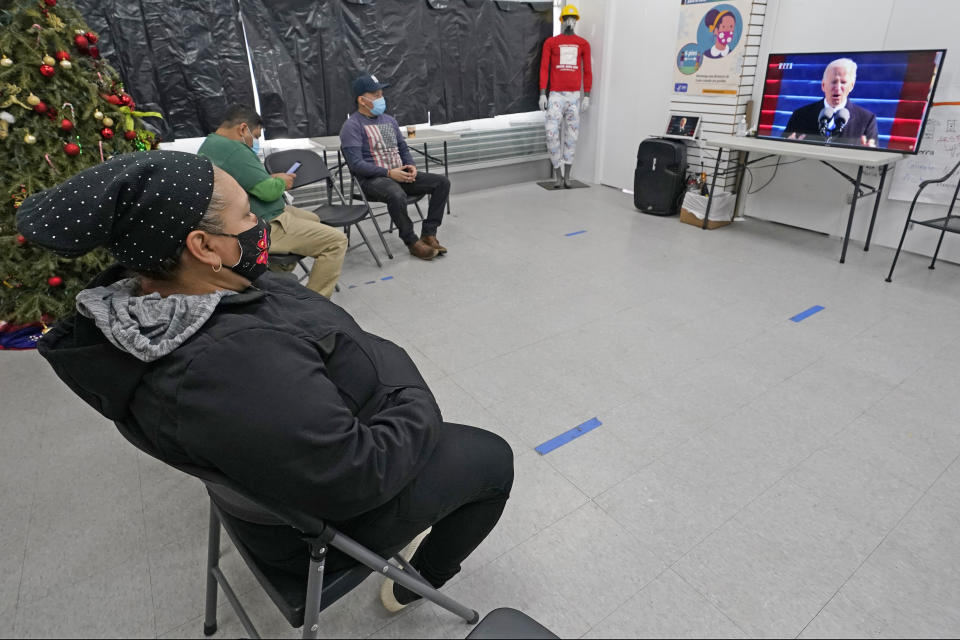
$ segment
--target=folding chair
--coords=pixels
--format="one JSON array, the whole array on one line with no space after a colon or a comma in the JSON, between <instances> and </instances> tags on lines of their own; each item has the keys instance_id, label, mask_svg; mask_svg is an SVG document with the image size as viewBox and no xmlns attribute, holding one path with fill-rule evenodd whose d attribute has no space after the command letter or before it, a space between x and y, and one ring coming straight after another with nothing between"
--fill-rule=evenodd
<instances>
[{"instance_id":1,"label":"folding chair","mask_svg":"<svg viewBox=\"0 0 960 640\"><path fill-rule=\"evenodd\" d=\"M921 182L910 206L904 227L886 282L891 282L893 273L900 255L906 235L912 223L940 230L939 239L929 267L933 271L945 235L947 232L960 234L960 217L954 216L953 211L960 194L960 182L958 182L945 217L926 220L914 220L913 215L916 204L923 190L930 185L943 183L949 180L960 168L960 161L947 174L938 179L932 179Z\"/></svg>"},{"instance_id":2,"label":"folding chair","mask_svg":"<svg viewBox=\"0 0 960 640\"><path fill-rule=\"evenodd\" d=\"M293 183L293 188L326 180L328 204L314 210L321 222L330 226L342 228L350 241L350 228L355 226L378 266L382 268L382 264L359 223L366 219L371 220L389 258L393 258L374 215L368 204L358 205L349 204L338 187L322 157L310 149L294 149L270 153L263 162L268 173L283 173L295 162L301 163ZM333 204L333 195L335 191L342 203L338 205ZM360 245L353 245L349 250Z\"/></svg>"},{"instance_id":3,"label":"folding chair","mask_svg":"<svg viewBox=\"0 0 960 640\"><path fill-rule=\"evenodd\" d=\"M164 459L162 454L142 432L135 420L129 418L115 423L122 435L139 450L183 472L198 478L205 484L211 501L208 547L206 599L204 633L209 636L217 631L217 594L219 585L251 639L260 637L235 592L219 567L221 526L226 530L241 556L260 584L293 628L303 626L302 638L320 638L319 613L348 593L373 572L382 574L472 624L479 621L479 614L433 588L399 554L393 558L397 566L345 536L319 518L276 504L271 504L255 499L217 470L188 464L174 464ZM290 526L300 532L310 552L309 574L299 579L287 573L273 569L257 560L237 537L231 524L233 518L257 524ZM355 565L329 575L324 575L325 559L329 545L355 560Z\"/></svg>"},{"instance_id":4,"label":"folding chair","mask_svg":"<svg viewBox=\"0 0 960 640\"><path fill-rule=\"evenodd\" d=\"M345 163L341 163L337 170L340 174L346 168L350 175L350 196L352 201L361 201L372 210L372 206L355 175ZM406 195L406 206L414 205L422 223L425 219L419 203L425 196L425 193L418 195ZM394 229L394 223L391 217L387 233L392 233ZM388 215L389 211L385 208L381 213L373 214L375 217L383 215Z\"/></svg>"}]
</instances>

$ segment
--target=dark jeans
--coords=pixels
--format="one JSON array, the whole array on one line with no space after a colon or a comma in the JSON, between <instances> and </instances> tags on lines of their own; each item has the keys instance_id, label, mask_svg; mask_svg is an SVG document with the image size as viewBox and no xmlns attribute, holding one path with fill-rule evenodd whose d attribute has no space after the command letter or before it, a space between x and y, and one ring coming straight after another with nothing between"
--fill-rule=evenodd
<instances>
[{"instance_id":1,"label":"dark jeans","mask_svg":"<svg viewBox=\"0 0 960 640\"><path fill-rule=\"evenodd\" d=\"M377 553L387 557L394 555L426 528L433 527L410 562L434 587L439 587L459 572L462 561L482 542L499 520L511 490L513 481L513 452L502 438L488 431L464 425L444 423L439 441L422 471L395 497L380 507L350 520L330 523L342 533ZM233 520L237 533L254 555L270 565L300 575L306 575L309 558L306 546L295 530L289 527L257 525ZM326 571L333 572L355 564L352 559L331 547L326 560Z\"/></svg>"},{"instance_id":2,"label":"dark jeans","mask_svg":"<svg viewBox=\"0 0 960 640\"><path fill-rule=\"evenodd\" d=\"M407 196L430 194L430 198L427 219L422 223L421 235L435 235L442 222L442 218L447 204L450 188L450 182L445 176L433 173L418 172L415 181L411 183L399 183L388 177L379 177L361 180L361 187L369 200L387 204L389 215L398 229L401 240L409 246L418 239L414 231L413 223L408 214Z\"/></svg>"}]
</instances>

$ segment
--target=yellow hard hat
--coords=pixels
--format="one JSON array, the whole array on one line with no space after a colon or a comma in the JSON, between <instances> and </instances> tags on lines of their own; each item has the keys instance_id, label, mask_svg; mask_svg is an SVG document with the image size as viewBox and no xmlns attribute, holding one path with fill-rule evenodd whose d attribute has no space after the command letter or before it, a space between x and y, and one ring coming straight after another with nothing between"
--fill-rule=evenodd
<instances>
[{"instance_id":1,"label":"yellow hard hat","mask_svg":"<svg viewBox=\"0 0 960 640\"><path fill-rule=\"evenodd\" d=\"M579 13L576 6L567 4L569 5L564 6L562 10L559 18L561 21L565 18L570 16L575 17L578 21L580 18Z\"/></svg>"}]
</instances>

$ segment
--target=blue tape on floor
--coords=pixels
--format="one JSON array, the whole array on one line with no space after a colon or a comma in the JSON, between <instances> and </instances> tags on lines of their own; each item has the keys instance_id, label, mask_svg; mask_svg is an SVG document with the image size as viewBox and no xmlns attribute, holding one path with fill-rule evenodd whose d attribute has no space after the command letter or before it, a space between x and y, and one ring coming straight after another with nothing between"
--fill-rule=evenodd
<instances>
[{"instance_id":1,"label":"blue tape on floor","mask_svg":"<svg viewBox=\"0 0 960 640\"><path fill-rule=\"evenodd\" d=\"M816 305L790 318L790 320L796 323L801 321L825 309L826 308L822 306Z\"/></svg>"},{"instance_id":2,"label":"blue tape on floor","mask_svg":"<svg viewBox=\"0 0 960 640\"><path fill-rule=\"evenodd\" d=\"M395 277L391 276L386 276L379 279L382 281L392 280Z\"/></svg>"},{"instance_id":3,"label":"blue tape on floor","mask_svg":"<svg viewBox=\"0 0 960 640\"><path fill-rule=\"evenodd\" d=\"M568 237L586 233L586 230L581 230L577 231L565 234Z\"/></svg>"},{"instance_id":4,"label":"blue tape on floor","mask_svg":"<svg viewBox=\"0 0 960 640\"><path fill-rule=\"evenodd\" d=\"M582 435L602 425L602 423L595 417L590 420L534 448L540 455L544 455Z\"/></svg>"},{"instance_id":5,"label":"blue tape on floor","mask_svg":"<svg viewBox=\"0 0 960 640\"><path fill-rule=\"evenodd\" d=\"M357 287L357 285L349 285L348 289L352 289Z\"/></svg>"},{"instance_id":6,"label":"blue tape on floor","mask_svg":"<svg viewBox=\"0 0 960 640\"><path fill-rule=\"evenodd\" d=\"M364 283L368 285L371 284L375 284L376 282L376 280L371 280L373 281L368 281Z\"/></svg>"}]
</instances>

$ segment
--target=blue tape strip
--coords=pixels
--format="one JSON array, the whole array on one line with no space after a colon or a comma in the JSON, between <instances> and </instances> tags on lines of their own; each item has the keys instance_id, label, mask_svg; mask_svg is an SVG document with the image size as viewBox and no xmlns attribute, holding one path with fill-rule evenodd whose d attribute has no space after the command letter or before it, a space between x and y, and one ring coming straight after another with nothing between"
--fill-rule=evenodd
<instances>
[{"instance_id":1,"label":"blue tape strip","mask_svg":"<svg viewBox=\"0 0 960 640\"><path fill-rule=\"evenodd\" d=\"M391 276L386 276L379 279L382 281L392 280L395 277Z\"/></svg>"},{"instance_id":2,"label":"blue tape strip","mask_svg":"<svg viewBox=\"0 0 960 640\"><path fill-rule=\"evenodd\" d=\"M818 305L812 307L790 318L791 321L797 323L825 309L825 307Z\"/></svg>"},{"instance_id":3,"label":"blue tape strip","mask_svg":"<svg viewBox=\"0 0 960 640\"><path fill-rule=\"evenodd\" d=\"M357 287L357 285L350 285L349 284L348 289L352 289Z\"/></svg>"},{"instance_id":4,"label":"blue tape strip","mask_svg":"<svg viewBox=\"0 0 960 640\"><path fill-rule=\"evenodd\" d=\"M595 417L590 420L581 424L574 428L534 448L540 455L544 455L582 435L602 425L598 418Z\"/></svg>"},{"instance_id":5,"label":"blue tape strip","mask_svg":"<svg viewBox=\"0 0 960 640\"><path fill-rule=\"evenodd\" d=\"M364 283L368 285L371 284L375 284L376 282L376 280L371 280L373 281L368 281Z\"/></svg>"},{"instance_id":6,"label":"blue tape strip","mask_svg":"<svg viewBox=\"0 0 960 640\"><path fill-rule=\"evenodd\" d=\"M577 231L565 234L568 237L586 233L586 230L581 230Z\"/></svg>"}]
</instances>

